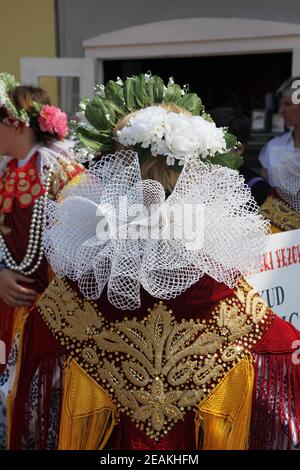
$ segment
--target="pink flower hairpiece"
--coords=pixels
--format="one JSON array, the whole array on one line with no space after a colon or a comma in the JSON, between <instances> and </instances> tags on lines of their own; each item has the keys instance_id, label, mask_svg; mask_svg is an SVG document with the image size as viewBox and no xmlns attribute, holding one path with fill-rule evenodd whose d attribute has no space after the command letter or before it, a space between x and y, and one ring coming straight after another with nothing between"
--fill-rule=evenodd
<instances>
[{"instance_id":1,"label":"pink flower hairpiece","mask_svg":"<svg viewBox=\"0 0 300 470\"><path fill-rule=\"evenodd\" d=\"M56 134L61 140L65 137L68 132L67 114L61 110L57 107L49 105L43 105L39 114L38 121L39 126L41 131L50 133L51 134Z\"/></svg>"}]
</instances>

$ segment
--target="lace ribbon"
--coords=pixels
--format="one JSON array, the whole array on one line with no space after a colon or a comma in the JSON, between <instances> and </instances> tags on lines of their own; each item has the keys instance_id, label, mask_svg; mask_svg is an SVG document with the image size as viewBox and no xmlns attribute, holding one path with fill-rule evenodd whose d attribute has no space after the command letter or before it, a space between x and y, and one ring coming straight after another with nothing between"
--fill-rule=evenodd
<instances>
[{"instance_id":1,"label":"lace ribbon","mask_svg":"<svg viewBox=\"0 0 300 470\"><path fill-rule=\"evenodd\" d=\"M134 309L140 306L140 286L156 298L169 299L178 295L200 279L205 273L232 288L240 275L254 272L260 268L261 257L265 244L268 224L258 213L258 209L248 187L236 171L221 166L206 164L195 158L186 163L172 194L166 200L164 189L158 182L141 179L138 155L130 150L103 157L74 187L64 189L61 203L49 201L46 212L44 239L45 253L56 274L60 277L66 276L78 283L80 291L89 299L98 299L107 284L108 300L119 309ZM158 230L158 236L146 237L145 232L154 225ZM172 218L173 209L183 217ZM126 209L119 203L123 197L126 201ZM173 234L169 238L164 236L165 232ZM180 237L173 235L178 228ZM132 235L123 237L123 233ZM193 216L193 223L189 220Z\"/></svg>"}]
</instances>

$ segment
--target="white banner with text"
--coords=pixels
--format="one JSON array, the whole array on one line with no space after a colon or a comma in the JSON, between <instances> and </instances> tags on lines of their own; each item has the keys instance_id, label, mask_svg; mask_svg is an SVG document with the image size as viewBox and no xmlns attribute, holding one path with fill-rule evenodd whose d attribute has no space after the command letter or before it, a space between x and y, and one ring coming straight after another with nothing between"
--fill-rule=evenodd
<instances>
[{"instance_id":1,"label":"white banner with text","mask_svg":"<svg viewBox=\"0 0 300 470\"><path fill-rule=\"evenodd\" d=\"M296 328L300 330L300 229L270 235L267 247L263 257L261 272L255 275L247 277L247 280L259 293L272 309L283 318L293 324Z\"/></svg>"}]
</instances>

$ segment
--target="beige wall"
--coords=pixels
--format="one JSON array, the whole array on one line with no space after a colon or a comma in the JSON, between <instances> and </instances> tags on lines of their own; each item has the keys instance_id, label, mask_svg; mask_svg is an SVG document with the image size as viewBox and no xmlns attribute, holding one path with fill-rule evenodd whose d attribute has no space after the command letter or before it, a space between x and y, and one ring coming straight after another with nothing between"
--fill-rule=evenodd
<instances>
[{"instance_id":1,"label":"beige wall","mask_svg":"<svg viewBox=\"0 0 300 470\"><path fill-rule=\"evenodd\" d=\"M0 19L1 23L0 32L0 72L6 71L14 74L19 81L20 78L20 57L56 57L55 3L54 0L0 0ZM53 78L42 78L40 84L44 88L48 91L53 102L53 104L57 104L57 81Z\"/></svg>"}]
</instances>

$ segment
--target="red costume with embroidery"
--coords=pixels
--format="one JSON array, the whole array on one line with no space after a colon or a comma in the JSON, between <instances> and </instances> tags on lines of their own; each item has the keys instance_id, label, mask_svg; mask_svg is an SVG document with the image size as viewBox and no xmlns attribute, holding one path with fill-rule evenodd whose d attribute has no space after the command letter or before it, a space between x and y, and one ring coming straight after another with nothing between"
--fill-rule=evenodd
<instances>
[{"instance_id":1,"label":"red costume with embroidery","mask_svg":"<svg viewBox=\"0 0 300 470\"><path fill-rule=\"evenodd\" d=\"M52 393L52 379L65 369L64 392L61 381L59 407L62 413L60 424L60 449L93 449L102 448L115 449L156 450L177 449L187 450L198 449L288 449L299 447L300 439L300 375L299 356L300 334L289 324L272 313L243 280L234 290L205 276L199 282L175 299L162 302L173 315L174 323L190 322L195 325L199 321L219 334L228 334L228 328L235 332L235 339L230 343L232 347L240 344L243 351L232 363L228 359L226 371L217 378L197 382L203 396L199 404L186 408L182 401L180 408L182 415L178 422L172 422L172 416L167 410L178 403L165 392L170 401L165 403L165 422L161 432L151 429L151 420L139 422L130 411L130 401L125 408L120 395L104 374L98 377L99 363L83 353L90 345L101 358L101 335L116 345L107 355L106 369L111 362L118 368L121 361L130 361L129 353L115 362L118 349L116 336L111 336L113 331L126 336L129 330L120 326L123 320L137 322L133 328L137 334L147 315L155 315L154 299L143 290L141 307L134 311L121 311L111 306L104 292L100 300L91 304L108 324L108 331L93 320L91 306L79 293L75 284L57 280L52 282L34 309L26 326L22 360L27 366L21 370L20 385L13 410L11 448L17 449L30 440L30 431L32 424L32 400L30 393L34 376L37 380L39 402L37 406L35 448L45 448L49 439L47 427L41 424L49 419L49 405ZM231 311L232 305L238 305L237 321L247 310L249 317L249 330L239 333L236 325L226 322L225 307ZM168 393L178 393L181 389L180 380L176 384L169 374L165 384L170 388ZM131 376L127 375L129 389L124 385L123 394L139 388ZM132 337L130 348L140 354L143 350ZM181 354L184 358L184 348L191 346L186 336L187 343L181 345ZM223 327L217 316L219 312L223 312ZM161 321L161 334L166 336L164 322ZM186 379L186 385L182 390L191 387L191 381ZM203 348L204 360L211 356ZM190 359L195 361L200 356L193 354ZM37 340L33 343L29 340L33 334ZM132 354L132 359L137 360L138 355ZM65 363L66 354L71 358ZM81 334L88 331L86 338ZM101 412L106 415L100 420ZM149 322L147 330L152 330ZM155 399L160 400L158 392ZM215 328L214 321L220 326ZM49 329L45 328L45 320Z\"/></svg>"},{"instance_id":2,"label":"red costume with embroidery","mask_svg":"<svg viewBox=\"0 0 300 470\"><path fill-rule=\"evenodd\" d=\"M45 191L39 175L38 164L38 153L36 152L24 166L18 168L16 159L12 159L8 164L4 174L0 181L0 195L1 229L7 246L17 263L21 262L26 252L29 240L29 231L34 203ZM14 328L16 309L9 307L0 299L1 311L6 313L1 314L0 327L0 338L6 343L6 354L9 355ZM60 173L55 173L52 178L52 182L50 190L50 197L55 198L58 193L67 182L83 171L83 167L75 162L68 165L63 164ZM37 292L42 293L49 283L49 265L44 257L37 271L31 276L35 279L36 284L32 286Z\"/></svg>"},{"instance_id":3,"label":"red costume with embroidery","mask_svg":"<svg viewBox=\"0 0 300 470\"><path fill-rule=\"evenodd\" d=\"M15 261L19 263L23 260L29 241L29 232L31 225L33 209L34 204L45 191L40 175L39 168L41 164L39 153L35 152L28 162L19 168L15 159L9 161L0 182L1 223L0 228L7 247ZM12 308L7 305L0 299L1 316L0 321L0 337L6 347L6 363L1 365L2 378L0 384L5 390L5 395L10 396L15 388L14 379L15 374L10 371L15 368L18 374L19 365L17 357L19 347L22 343L22 332L28 316L29 308L25 307ZM59 191L71 180L85 170L80 164L64 159L61 163L60 170L53 173L50 185L49 198L55 198ZM30 275L36 282L30 286L40 295L46 288L53 276L47 260L44 256L35 273ZM5 433L0 434L0 447L5 446ZM0 403L1 410L6 407L3 399ZM2 426L6 427L7 423Z\"/></svg>"},{"instance_id":4,"label":"red costume with embroidery","mask_svg":"<svg viewBox=\"0 0 300 470\"><path fill-rule=\"evenodd\" d=\"M35 201L43 194L46 192L42 184L38 173L37 164L38 153L35 153L29 161L23 167L18 168L17 164L17 160L13 159L9 162L6 169L0 185L0 207L1 213L10 213L12 212L15 199L17 200L21 209L22 209L32 206Z\"/></svg>"}]
</instances>

